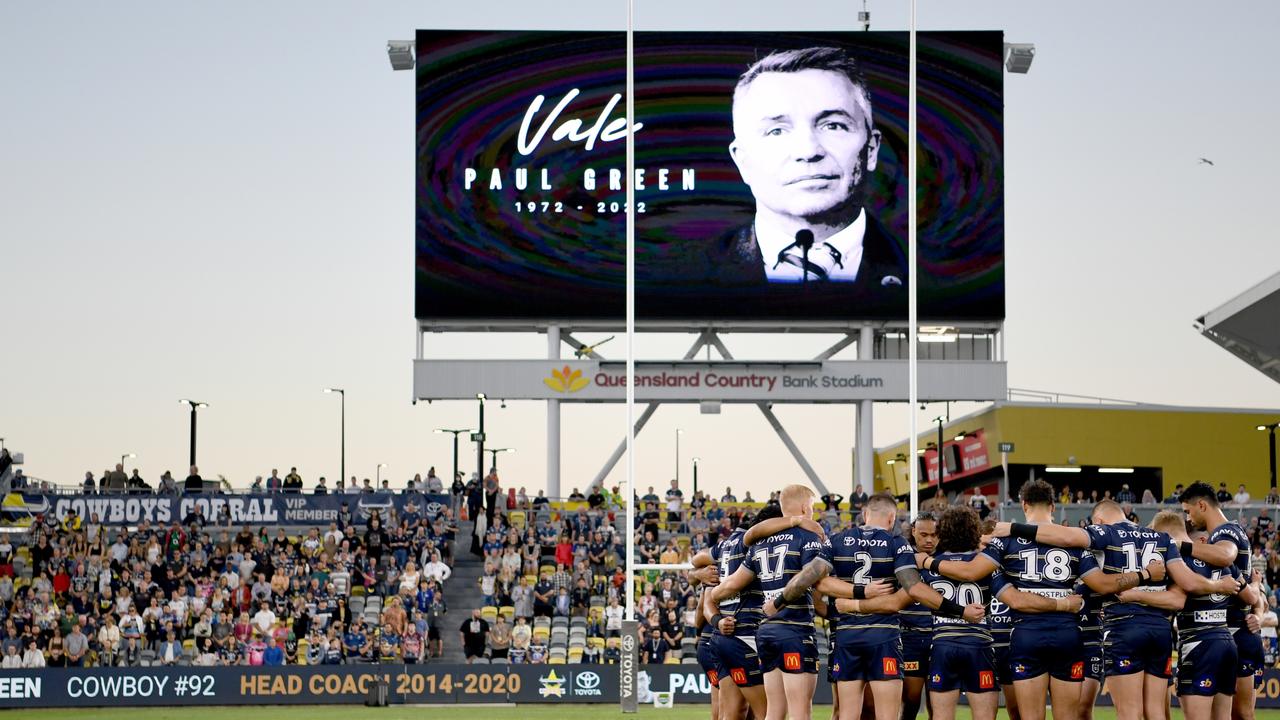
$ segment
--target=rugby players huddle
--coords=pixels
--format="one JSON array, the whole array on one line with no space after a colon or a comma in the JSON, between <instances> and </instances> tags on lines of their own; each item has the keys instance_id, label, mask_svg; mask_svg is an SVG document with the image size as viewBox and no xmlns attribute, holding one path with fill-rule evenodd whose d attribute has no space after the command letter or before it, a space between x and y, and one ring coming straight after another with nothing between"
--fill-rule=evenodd
<instances>
[{"instance_id":1,"label":"rugby players huddle","mask_svg":"<svg viewBox=\"0 0 1280 720\"><path fill-rule=\"evenodd\" d=\"M953 720L962 691L976 720L994 720L1001 691L1011 720L1043 720L1050 704L1055 720L1091 720L1094 702L1104 681L1120 720L1166 720L1173 691L1189 720L1253 720L1254 688L1263 664L1257 617L1266 609L1258 578L1249 576L1250 543L1242 528L1224 517L1211 486L1192 484L1180 497L1184 513L1160 511L1148 528L1127 521L1121 507L1110 500L1096 504L1089 527L1075 528L1054 524L1054 490L1048 483L1032 479L1020 489L1026 523L996 523L985 536L978 516L970 507L949 506L938 516L922 512L911 526L912 542L894 533L898 505L890 494L872 495L862 510L863 525L827 535L812 519L814 495L808 487L791 484L747 525L693 559L692 579L703 584L697 657L713 686L712 720L740 720L749 712L757 720L809 720L818 670L814 617L826 618L829 642L827 679L833 686L835 720L915 718L927 685L928 712L932 720Z\"/></svg>"}]
</instances>

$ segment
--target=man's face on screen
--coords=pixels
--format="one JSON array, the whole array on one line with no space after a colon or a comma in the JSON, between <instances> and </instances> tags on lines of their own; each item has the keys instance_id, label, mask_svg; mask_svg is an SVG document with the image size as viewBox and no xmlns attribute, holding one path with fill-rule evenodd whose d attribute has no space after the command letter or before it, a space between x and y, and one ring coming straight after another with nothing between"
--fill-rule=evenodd
<instances>
[{"instance_id":1,"label":"man's face on screen","mask_svg":"<svg viewBox=\"0 0 1280 720\"><path fill-rule=\"evenodd\" d=\"M826 221L852 220L863 203L867 175L875 170L880 134L869 130L868 106L855 85L843 74L830 71L813 69L787 73L765 72L735 95L733 114L735 138L729 150L745 182L749 185L758 204L781 215Z\"/></svg>"}]
</instances>

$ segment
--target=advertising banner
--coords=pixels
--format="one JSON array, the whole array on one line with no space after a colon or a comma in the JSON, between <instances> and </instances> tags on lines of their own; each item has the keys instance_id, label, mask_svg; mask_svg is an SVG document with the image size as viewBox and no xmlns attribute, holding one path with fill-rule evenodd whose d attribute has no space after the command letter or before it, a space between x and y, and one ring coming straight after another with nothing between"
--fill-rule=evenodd
<instances>
[{"instance_id":1,"label":"advertising banner","mask_svg":"<svg viewBox=\"0 0 1280 720\"><path fill-rule=\"evenodd\" d=\"M961 440L944 439L944 451L943 456L946 463L946 481L956 480L988 470L991 466L990 457L987 450L984 430L967 433ZM936 485L939 479L938 454L935 449L926 449L923 455L927 470L928 485Z\"/></svg>"},{"instance_id":2,"label":"advertising banner","mask_svg":"<svg viewBox=\"0 0 1280 720\"><path fill-rule=\"evenodd\" d=\"M51 668L39 670L10 670L0 677L0 708L175 706L216 705L323 705L364 703L371 685L380 680L388 682L390 703L451 705L474 703L586 704L619 702L618 665L322 665L273 667L233 667ZM670 691L677 703L710 703L710 681L696 664L639 666L637 699L640 704L652 703L654 692ZM1280 708L1280 670L1266 669L1258 693L1258 708ZM831 687L827 682L818 682L813 703L826 706L832 702ZM1111 705L1110 696L1105 691L1098 697L1098 705Z\"/></svg>"},{"instance_id":3,"label":"advertising banner","mask_svg":"<svg viewBox=\"0 0 1280 720\"><path fill-rule=\"evenodd\" d=\"M628 124L625 102L626 41L623 32L418 30L417 45L416 318L437 322L476 320L622 320L625 306L625 216L635 210L637 316L641 322L784 319L792 323L907 317L908 36L903 32L637 32L635 36L635 115ZM919 255L916 273L922 321L1004 318L1003 35L991 31L918 33ZM626 208L625 138L635 137L635 209Z\"/></svg>"},{"instance_id":4,"label":"advertising banner","mask_svg":"<svg viewBox=\"0 0 1280 720\"><path fill-rule=\"evenodd\" d=\"M133 525L145 521L151 524L185 523L196 507L200 509L206 523L212 525L225 513L231 525L323 526L336 521L345 507L355 520L363 523L375 509L383 513L394 507L401 514L410 502L423 514L430 516L449 506L450 496L418 493L364 493L333 495L293 494L197 494L178 496L145 494L60 495L21 493L21 504L9 500L4 503L4 511L9 517L52 513L60 522L73 511L86 523L94 519L106 526Z\"/></svg>"},{"instance_id":5,"label":"advertising banner","mask_svg":"<svg viewBox=\"0 0 1280 720\"><path fill-rule=\"evenodd\" d=\"M662 363L639 362L636 367L636 401L691 402L714 400L729 402L850 402L859 400L904 401L909 397L908 362L896 360L785 362L781 363L721 361ZM573 402L625 401L626 365L620 362L529 360L417 360L414 366L414 398L419 399L472 399L479 393L506 399L552 399ZM924 361L919 363L919 397L923 400L998 400L1007 397L1006 365L1002 362L958 361Z\"/></svg>"}]
</instances>

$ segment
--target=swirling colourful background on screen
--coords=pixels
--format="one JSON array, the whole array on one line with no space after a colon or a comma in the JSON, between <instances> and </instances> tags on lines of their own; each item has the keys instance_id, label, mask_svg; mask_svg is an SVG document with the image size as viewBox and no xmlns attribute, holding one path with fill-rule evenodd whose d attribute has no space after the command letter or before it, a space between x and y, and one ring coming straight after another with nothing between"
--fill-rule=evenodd
<instances>
[{"instance_id":1,"label":"swirling colourful background on screen","mask_svg":"<svg viewBox=\"0 0 1280 720\"><path fill-rule=\"evenodd\" d=\"M609 190L609 169L625 169L625 142L596 142L594 148L551 136L563 122L578 119L584 129L594 127L614 95L625 93L625 35L614 32L418 32L416 317L427 319L620 319L624 312L624 190ZM717 287L683 270L703 248L752 221L755 202L729 157L731 95L739 75L755 60L775 50L823 45L843 46L862 63L871 90L875 125L883 135L878 167L871 179L868 208L903 249L906 245L907 34L843 32L839 33L638 33L636 39L637 167L646 169L646 188L636 194L645 211L637 215L637 302L640 319L732 319L849 320L906 316L901 303L839 303L797 295L795 286L765 285L748 290ZM1004 317L1004 245L1001 34L996 32L921 33L919 43L920 211L918 280L922 319L991 319ZM516 151L521 122L536 95L545 96L529 131L530 138L564 96L575 88L581 92L551 125L530 156ZM621 98L600 127L624 117L626 100ZM681 190L681 173L688 168L696 173L696 189ZM528 169L528 187L516 189L516 169ZM584 170L596 170L595 190L584 187ZM660 168L668 168L668 191L657 189ZM467 167L478 174L469 191L463 187ZM492 170L500 172L502 189L489 189ZM552 190L540 188L544 170Z\"/></svg>"}]
</instances>

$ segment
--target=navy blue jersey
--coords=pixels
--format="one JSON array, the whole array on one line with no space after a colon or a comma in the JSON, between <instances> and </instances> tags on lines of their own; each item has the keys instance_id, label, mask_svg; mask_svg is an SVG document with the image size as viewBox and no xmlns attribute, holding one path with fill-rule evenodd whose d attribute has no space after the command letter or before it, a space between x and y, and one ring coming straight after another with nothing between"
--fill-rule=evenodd
<instances>
[{"instance_id":1,"label":"navy blue jersey","mask_svg":"<svg viewBox=\"0 0 1280 720\"><path fill-rule=\"evenodd\" d=\"M1163 560L1166 565L1183 562L1176 547L1169 535L1125 521L1109 525L1091 525L1085 528L1090 540L1090 549L1100 552L1098 562L1101 570L1110 573L1138 572L1154 560ZM1168 620L1168 614L1163 610L1136 603L1122 603L1115 600L1113 596L1109 596L1102 602L1107 625L1133 619ZM1153 586L1141 586L1139 590L1165 590L1169 584L1167 579L1165 585Z\"/></svg>"},{"instance_id":2,"label":"navy blue jersey","mask_svg":"<svg viewBox=\"0 0 1280 720\"><path fill-rule=\"evenodd\" d=\"M1248 536L1238 523L1227 522L1214 529L1209 535L1208 542L1214 544L1225 539L1236 545L1237 553L1232 565L1237 572L1237 577L1242 577L1247 581L1250 576L1250 559L1251 549ZM1227 604L1227 624L1230 629L1237 629L1244 627L1247 609L1241 602L1233 601Z\"/></svg>"},{"instance_id":3,"label":"navy blue jersey","mask_svg":"<svg viewBox=\"0 0 1280 720\"><path fill-rule=\"evenodd\" d=\"M899 618L902 632L923 632L928 633L932 631L933 619L933 611L922 603L914 602L903 609L899 614Z\"/></svg>"},{"instance_id":4,"label":"navy blue jersey","mask_svg":"<svg viewBox=\"0 0 1280 720\"><path fill-rule=\"evenodd\" d=\"M1081 550L1056 547L1020 538L992 538L983 552L1003 570L1006 580L1019 590L1052 598L1062 598L1071 594L1079 573ZM1051 612L1031 613L1012 610L1014 625L1057 624L1071 621L1074 614L1066 612Z\"/></svg>"},{"instance_id":5,"label":"navy blue jersey","mask_svg":"<svg viewBox=\"0 0 1280 720\"><path fill-rule=\"evenodd\" d=\"M993 590L1003 589L1005 581L1002 573L998 568L993 574L977 581L957 581L926 570L921 571L922 578L945 599L954 601L960 605L978 604L988 607L994 594ZM944 641L962 644L988 646L993 639L986 623L970 623L961 618L953 618L935 614L933 621L933 642ZM967 562L976 556L978 552L956 553L947 552L934 555L937 559Z\"/></svg>"},{"instance_id":6,"label":"navy blue jersey","mask_svg":"<svg viewBox=\"0 0 1280 720\"><path fill-rule=\"evenodd\" d=\"M878 580L894 580L899 569L915 569L914 551L904 538L892 534L886 530L874 527L850 528L830 538L832 576L856 586L864 587ZM859 642L869 644L895 640L901 630L897 614L839 613L836 619L835 630L859 629L866 634L859 636Z\"/></svg>"},{"instance_id":7,"label":"navy blue jersey","mask_svg":"<svg viewBox=\"0 0 1280 720\"><path fill-rule=\"evenodd\" d=\"M776 534L747 549L747 554L742 566L751 570L766 602L780 595L788 582L810 562L818 557L829 563L829 544L820 536L803 528L797 527ZM811 593L806 593L802 598L788 605L772 617L763 619L762 623L800 625L812 629L814 613Z\"/></svg>"},{"instance_id":8,"label":"navy blue jersey","mask_svg":"<svg viewBox=\"0 0 1280 720\"><path fill-rule=\"evenodd\" d=\"M992 639L992 648L1007 648L1010 643L1014 620L1012 609L1001 601L993 594L987 606L986 624Z\"/></svg>"},{"instance_id":9,"label":"navy blue jersey","mask_svg":"<svg viewBox=\"0 0 1280 720\"><path fill-rule=\"evenodd\" d=\"M754 635L756 628L763 617L762 608L763 597L758 579L731 598L721 601L719 607L723 614L733 616L735 621L735 635L746 636ZM717 564L720 578L726 578L732 575L744 561L747 549L743 543L745 530L737 529L727 538L714 546L710 552ZM713 630L718 633L718 627Z\"/></svg>"},{"instance_id":10,"label":"navy blue jersey","mask_svg":"<svg viewBox=\"0 0 1280 720\"><path fill-rule=\"evenodd\" d=\"M1078 582L1074 588L1074 592L1083 598L1083 604L1078 613L1077 623L1082 635L1082 642L1086 645L1095 645L1101 642L1102 620L1102 607L1104 596L1095 593L1082 582ZM1080 575L1099 568L1094 551L1087 551L1082 554L1080 565Z\"/></svg>"},{"instance_id":11,"label":"navy blue jersey","mask_svg":"<svg viewBox=\"0 0 1280 720\"><path fill-rule=\"evenodd\" d=\"M1229 637L1227 626L1228 608L1237 599L1228 595L1210 594L1212 595L1188 595L1183 610L1177 612L1178 639L1181 644L1203 638L1211 635L1218 635L1224 638ZM1192 559L1187 563L1191 570L1203 577L1213 580L1226 576L1240 577L1240 572L1233 566L1222 568L1214 566L1197 559Z\"/></svg>"}]
</instances>

